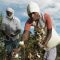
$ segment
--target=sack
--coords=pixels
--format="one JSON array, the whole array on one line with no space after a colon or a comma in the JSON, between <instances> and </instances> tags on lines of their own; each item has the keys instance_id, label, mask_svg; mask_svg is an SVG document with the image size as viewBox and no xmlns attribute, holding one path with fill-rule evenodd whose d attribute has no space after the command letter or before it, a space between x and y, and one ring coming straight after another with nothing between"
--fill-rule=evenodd
<instances>
[{"instance_id":1,"label":"sack","mask_svg":"<svg viewBox=\"0 0 60 60\"><path fill-rule=\"evenodd\" d=\"M52 36L50 40L49 40L47 45L48 49L47 47L48 50L52 48L58 46L56 45L60 44L60 38L55 29L53 27L52 30Z\"/></svg>"}]
</instances>

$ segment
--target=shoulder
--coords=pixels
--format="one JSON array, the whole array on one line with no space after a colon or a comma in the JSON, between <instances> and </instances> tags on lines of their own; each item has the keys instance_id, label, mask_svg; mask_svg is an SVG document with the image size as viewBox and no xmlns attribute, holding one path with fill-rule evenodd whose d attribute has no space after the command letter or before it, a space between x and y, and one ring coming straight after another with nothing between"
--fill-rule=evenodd
<instances>
[{"instance_id":1,"label":"shoulder","mask_svg":"<svg viewBox=\"0 0 60 60\"><path fill-rule=\"evenodd\" d=\"M44 16L45 18L50 17L49 13L44 13Z\"/></svg>"},{"instance_id":2,"label":"shoulder","mask_svg":"<svg viewBox=\"0 0 60 60\"><path fill-rule=\"evenodd\" d=\"M5 17L4 15L3 20L7 19L6 15Z\"/></svg>"},{"instance_id":3,"label":"shoulder","mask_svg":"<svg viewBox=\"0 0 60 60\"><path fill-rule=\"evenodd\" d=\"M44 17L46 21L50 21L51 23L52 19L51 17L50 14L46 13L45 12Z\"/></svg>"},{"instance_id":4,"label":"shoulder","mask_svg":"<svg viewBox=\"0 0 60 60\"><path fill-rule=\"evenodd\" d=\"M17 21L21 21L20 20L18 17L14 16L13 19Z\"/></svg>"},{"instance_id":5,"label":"shoulder","mask_svg":"<svg viewBox=\"0 0 60 60\"><path fill-rule=\"evenodd\" d=\"M13 18L16 23L20 23L20 19L14 16Z\"/></svg>"},{"instance_id":6,"label":"shoulder","mask_svg":"<svg viewBox=\"0 0 60 60\"><path fill-rule=\"evenodd\" d=\"M33 21L29 18L26 22L26 24L31 24L32 22Z\"/></svg>"},{"instance_id":7,"label":"shoulder","mask_svg":"<svg viewBox=\"0 0 60 60\"><path fill-rule=\"evenodd\" d=\"M4 16L2 20L2 23L7 23L8 20L6 16Z\"/></svg>"}]
</instances>

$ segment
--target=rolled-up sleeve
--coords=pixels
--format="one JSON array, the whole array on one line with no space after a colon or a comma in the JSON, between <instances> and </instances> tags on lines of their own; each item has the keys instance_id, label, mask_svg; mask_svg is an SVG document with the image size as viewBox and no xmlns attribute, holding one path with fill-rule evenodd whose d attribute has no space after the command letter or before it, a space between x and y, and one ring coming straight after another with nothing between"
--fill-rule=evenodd
<instances>
[{"instance_id":1,"label":"rolled-up sleeve","mask_svg":"<svg viewBox=\"0 0 60 60\"><path fill-rule=\"evenodd\" d=\"M32 21L28 20L25 25L24 30L25 30L29 31L31 26L31 22Z\"/></svg>"}]
</instances>

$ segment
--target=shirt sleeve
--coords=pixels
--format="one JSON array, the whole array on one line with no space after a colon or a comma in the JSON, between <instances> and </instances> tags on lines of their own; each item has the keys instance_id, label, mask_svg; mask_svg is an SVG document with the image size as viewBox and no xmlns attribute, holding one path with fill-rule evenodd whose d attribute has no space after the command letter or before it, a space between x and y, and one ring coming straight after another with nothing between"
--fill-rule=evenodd
<instances>
[{"instance_id":1,"label":"shirt sleeve","mask_svg":"<svg viewBox=\"0 0 60 60\"><path fill-rule=\"evenodd\" d=\"M45 13L44 17L46 21L46 25L48 29L51 29L52 27L52 20L50 16L46 13Z\"/></svg>"},{"instance_id":2,"label":"shirt sleeve","mask_svg":"<svg viewBox=\"0 0 60 60\"><path fill-rule=\"evenodd\" d=\"M24 30L30 31L31 24L30 20L28 20L25 25Z\"/></svg>"},{"instance_id":3,"label":"shirt sleeve","mask_svg":"<svg viewBox=\"0 0 60 60\"><path fill-rule=\"evenodd\" d=\"M1 27L2 30L5 30L6 29L6 25L5 22L6 22L5 19L7 18L3 17Z\"/></svg>"},{"instance_id":4,"label":"shirt sleeve","mask_svg":"<svg viewBox=\"0 0 60 60\"><path fill-rule=\"evenodd\" d=\"M20 30L21 28L21 21L18 19L17 18L16 28Z\"/></svg>"}]
</instances>

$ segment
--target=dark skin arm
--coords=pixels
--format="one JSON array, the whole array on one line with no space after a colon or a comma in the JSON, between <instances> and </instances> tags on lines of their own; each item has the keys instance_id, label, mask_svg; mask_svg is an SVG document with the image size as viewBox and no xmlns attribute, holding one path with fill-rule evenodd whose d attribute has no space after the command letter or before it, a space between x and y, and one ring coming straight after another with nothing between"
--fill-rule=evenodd
<instances>
[{"instance_id":1,"label":"dark skin arm","mask_svg":"<svg viewBox=\"0 0 60 60\"><path fill-rule=\"evenodd\" d=\"M27 20L27 22L25 24L24 31L22 37L22 41L23 39L24 43L27 43L27 41L29 37L30 30L32 21L31 20Z\"/></svg>"},{"instance_id":2,"label":"dark skin arm","mask_svg":"<svg viewBox=\"0 0 60 60\"><path fill-rule=\"evenodd\" d=\"M43 43L43 45L47 44L51 37L52 33L52 21L51 17L47 14L45 14L44 19L45 17L46 21L45 23L47 28L47 34L45 39Z\"/></svg>"},{"instance_id":3,"label":"dark skin arm","mask_svg":"<svg viewBox=\"0 0 60 60\"><path fill-rule=\"evenodd\" d=\"M52 29L47 29L47 34L45 39L42 44L44 45L48 43L47 42L50 40L52 33Z\"/></svg>"},{"instance_id":4,"label":"dark skin arm","mask_svg":"<svg viewBox=\"0 0 60 60\"><path fill-rule=\"evenodd\" d=\"M30 31L24 30L23 34L22 39L24 42L25 43L26 43L29 37L29 32Z\"/></svg>"}]
</instances>

